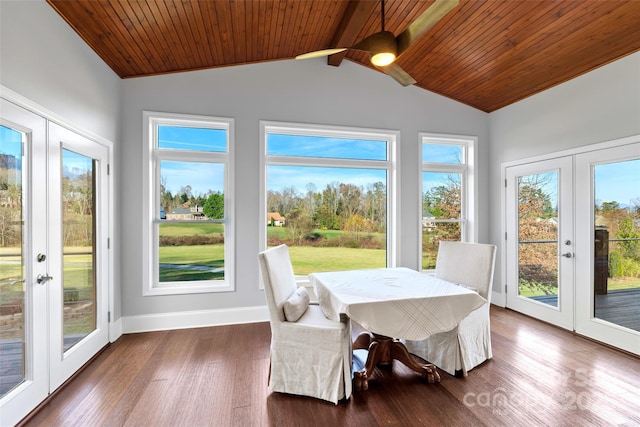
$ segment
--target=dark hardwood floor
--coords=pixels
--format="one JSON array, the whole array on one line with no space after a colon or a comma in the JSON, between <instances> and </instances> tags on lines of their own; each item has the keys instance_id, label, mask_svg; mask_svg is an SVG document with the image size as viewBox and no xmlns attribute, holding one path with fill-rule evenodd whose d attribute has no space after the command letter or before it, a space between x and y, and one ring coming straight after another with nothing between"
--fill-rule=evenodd
<instances>
[{"instance_id":1,"label":"dark hardwood floor","mask_svg":"<svg viewBox=\"0 0 640 427\"><path fill-rule=\"evenodd\" d=\"M337 405L315 399L269 392L267 386L270 331L268 323L262 323L125 335L111 345L23 425L30 426L430 426L571 426L640 426L640 359L609 348L509 310L492 307L492 337L494 358L471 371L467 378L455 378L441 371L441 384L426 384L416 373L396 363L391 370L376 370L367 391L354 393L350 399Z\"/></svg>"}]
</instances>

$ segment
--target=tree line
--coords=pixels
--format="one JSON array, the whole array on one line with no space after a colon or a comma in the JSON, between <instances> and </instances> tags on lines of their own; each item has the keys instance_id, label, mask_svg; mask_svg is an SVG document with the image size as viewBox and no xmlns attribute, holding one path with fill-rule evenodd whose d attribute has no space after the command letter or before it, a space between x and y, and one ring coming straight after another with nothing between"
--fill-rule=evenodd
<instances>
[{"instance_id":1,"label":"tree line","mask_svg":"<svg viewBox=\"0 0 640 427\"><path fill-rule=\"evenodd\" d=\"M89 171L80 175L63 176L62 184L63 242L64 246L85 246L90 245L93 239L93 218L94 212L93 173ZM0 168L0 247L21 246L23 237L22 232L22 210L23 202L22 197L23 187L21 182L8 178L20 176L21 170L12 168Z\"/></svg>"},{"instance_id":2,"label":"tree line","mask_svg":"<svg viewBox=\"0 0 640 427\"><path fill-rule=\"evenodd\" d=\"M167 214L178 208L185 207L194 207L198 206L203 208L202 211L207 218L214 219L224 219L224 194L220 192L215 192L210 190L205 194L193 194L193 190L190 185L182 186L180 190L174 194L166 188L166 180L163 176L161 180L160 191L160 203Z\"/></svg>"},{"instance_id":3,"label":"tree line","mask_svg":"<svg viewBox=\"0 0 640 427\"><path fill-rule=\"evenodd\" d=\"M267 212L279 212L286 220L286 226L290 232L297 240L301 240L314 229L348 231L357 235L361 233L386 233L387 211L387 196L386 185L382 182L371 183L364 186L358 186L348 183L341 183L336 181L328 184L319 192L314 184L308 184L304 193L299 191L293 186L284 188L280 191L274 190L267 190Z\"/></svg>"}]
</instances>

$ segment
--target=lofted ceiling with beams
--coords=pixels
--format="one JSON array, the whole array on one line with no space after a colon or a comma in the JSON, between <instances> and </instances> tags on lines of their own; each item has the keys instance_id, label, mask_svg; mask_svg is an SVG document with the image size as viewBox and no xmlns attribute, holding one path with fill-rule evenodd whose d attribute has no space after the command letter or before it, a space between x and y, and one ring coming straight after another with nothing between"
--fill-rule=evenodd
<instances>
[{"instance_id":1,"label":"lofted ceiling with beams","mask_svg":"<svg viewBox=\"0 0 640 427\"><path fill-rule=\"evenodd\" d=\"M395 61L417 81L415 85L487 112L491 112L640 50L640 0L460 0L460 4L427 31ZM380 3L376 1L317 0L46 0L120 78L128 78L286 59L311 51L335 47L349 47L381 29ZM433 0L386 0L385 5L385 29L397 35L432 5ZM326 64L338 67L344 58L373 69L367 53L350 50L327 58Z\"/></svg>"}]
</instances>

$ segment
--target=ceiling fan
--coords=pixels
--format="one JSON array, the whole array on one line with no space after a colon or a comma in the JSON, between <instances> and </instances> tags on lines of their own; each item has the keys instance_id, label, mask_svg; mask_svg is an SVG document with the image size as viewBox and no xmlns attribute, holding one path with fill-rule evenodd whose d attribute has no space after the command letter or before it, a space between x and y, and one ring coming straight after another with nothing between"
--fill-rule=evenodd
<instances>
[{"instance_id":1,"label":"ceiling fan","mask_svg":"<svg viewBox=\"0 0 640 427\"><path fill-rule=\"evenodd\" d=\"M307 53L296 56L295 59L307 59L328 56L348 50L357 50L369 52L371 63L404 86L415 84L415 80L394 61L428 30L447 14L451 10L458 5L459 0L435 0L433 4L415 20L401 33L397 37L389 31L385 31L384 0L381 0L381 24L382 30L365 38L358 43L350 47L331 48Z\"/></svg>"}]
</instances>

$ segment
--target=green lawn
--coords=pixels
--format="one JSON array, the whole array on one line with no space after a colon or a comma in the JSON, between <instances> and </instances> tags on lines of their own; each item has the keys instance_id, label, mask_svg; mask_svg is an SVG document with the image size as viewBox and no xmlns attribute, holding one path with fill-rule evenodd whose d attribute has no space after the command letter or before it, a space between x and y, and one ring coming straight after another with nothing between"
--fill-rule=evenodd
<instances>
[{"instance_id":1,"label":"green lawn","mask_svg":"<svg viewBox=\"0 0 640 427\"><path fill-rule=\"evenodd\" d=\"M215 244L213 245L171 246L166 246L160 247L160 264L170 264L192 266L202 266L214 268L224 268L224 244ZM219 272L203 271L195 269L191 270L182 268L174 268L165 266L161 266L159 270L160 282L179 281L214 280L224 278L224 272Z\"/></svg>"},{"instance_id":2,"label":"green lawn","mask_svg":"<svg viewBox=\"0 0 640 427\"><path fill-rule=\"evenodd\" d=\"M317 235L321 238L328 239L337 238L345 236L346 232L339 230L334 230L314 229L313 233ZM287 239L287 231L286 227L272 227L270 225L267 229L267 238L273 237L281 239ZM383 244L386 238L386 233L361 232L359 234L360 238L364 238L370 236L381 241Z\"/></svg>"},{"instance_id":3,"label":"green lawn","mask_svg":"<svg viewBox=\"0 0 640 427\"><path fill-rule=\"evenodd\" d=\"M295 275L306 275L313 272L373 268L382 268L386 267L386 251L373 249L358 249L335 247L324 247L294 246L289 248Z\"/></svg>"},{"instance_id":4,"label":"green lawn","mask_svg":"<svg viewBox=\"0 0 640 427\"><path fill-rule=\"evenodd\" d=\"M295 275L306 275L312 272L354 269L355 268L381 268L386 266L386 251L381 250L302 246L298 247L294 246L289 248ZM223 245L197 245L193 246L168 246L160 248L160 263L197 266L205 266L217 268L224 268L224 260ZM167 267L160 267L160 281L177 281L222 279L224 274L210 272Z\"/></svg>"},{"instance_id":5,"label":"green lawn","mask_svg":"<svg viewBox=\"0 0 640 427\"><path fill-rule=\"evenodd\" d=\"M160 226L160 236L192 236L199 235L220 234L224 234L224 224L216 223L205 221L189 223L173 223L170 221L162 222Z\"/></svg>"}]
</instances>

